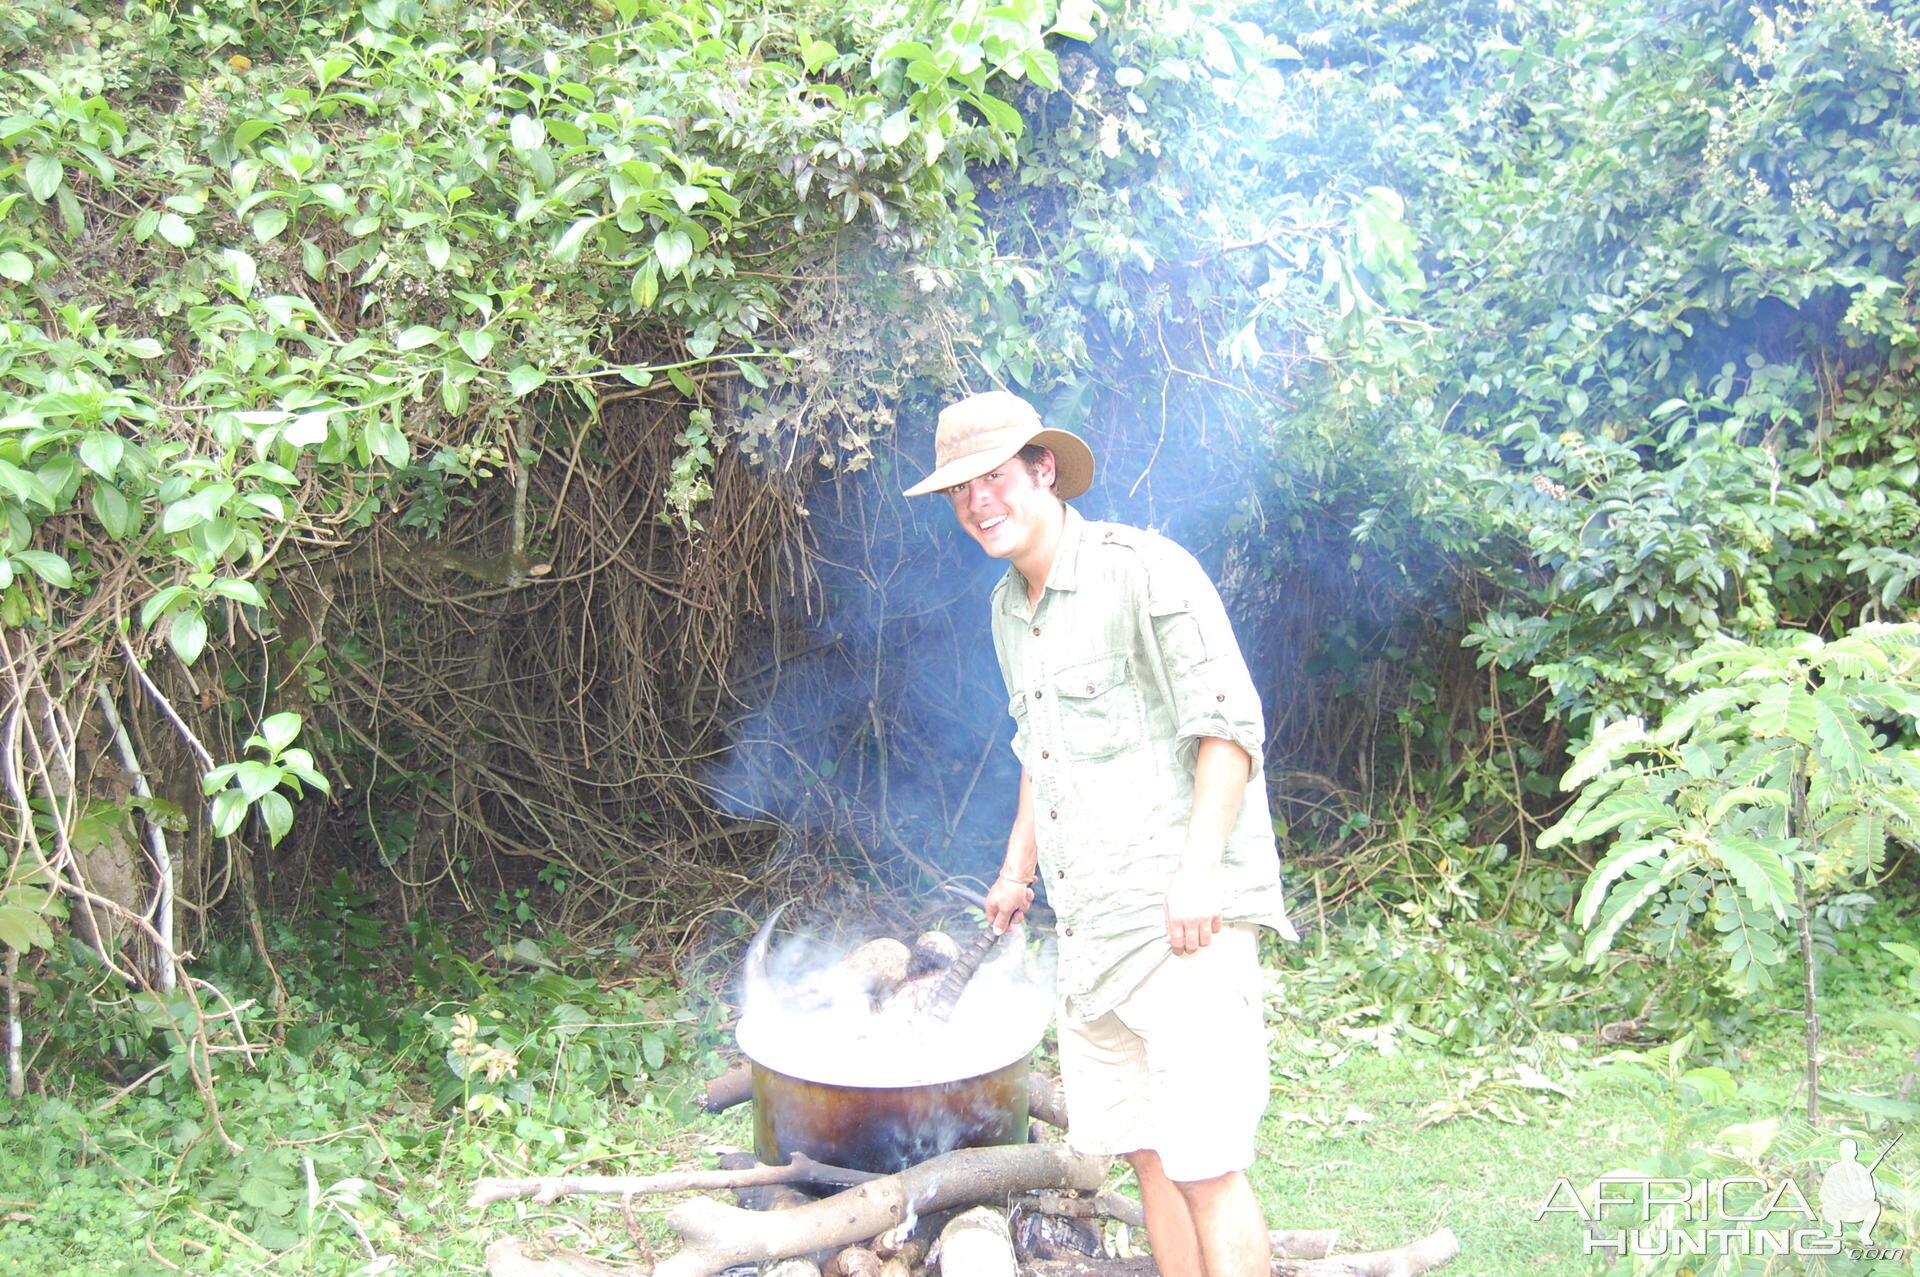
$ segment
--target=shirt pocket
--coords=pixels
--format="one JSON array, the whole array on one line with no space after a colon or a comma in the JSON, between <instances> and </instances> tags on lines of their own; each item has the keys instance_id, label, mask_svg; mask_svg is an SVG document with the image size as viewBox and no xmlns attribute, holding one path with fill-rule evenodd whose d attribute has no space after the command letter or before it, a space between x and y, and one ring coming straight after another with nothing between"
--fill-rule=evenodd
<instances>
[{"instance_id":1,"label":"shirt pocket","mask_svg":"<svg viewBox=\"0 0 1920 1277\"><path fill-rule=\"evenodd\" d=\"M1133 684L1130 658L1126 652L1116 651L1062 667L1053 680L1061 719L1062 747L1068 757L1078 760L1106 759L1139 745L1142 727L1139 696Z\"/></svg>"}]
</instances>

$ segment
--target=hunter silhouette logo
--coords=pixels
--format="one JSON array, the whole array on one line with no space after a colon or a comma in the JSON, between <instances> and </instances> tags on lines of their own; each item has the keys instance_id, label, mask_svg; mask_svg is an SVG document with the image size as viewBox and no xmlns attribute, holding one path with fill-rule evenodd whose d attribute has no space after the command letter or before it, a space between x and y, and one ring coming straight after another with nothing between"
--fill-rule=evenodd
<instances>
[{"instance_id":1,"label":"hunter silhouette logo","mask_svg":"<svg viewBox=\"0 0 1920 1277\"><path fill-rule=\"evenodd\" d=\"M1843 1138L1839 1145L1840 1159L1822 1175L1818 1192L1821 1219L1843 1233L1845 1224L1859 1224L1859 1239L1862 1246L1872 1246L1871 1233L1880 1216L1882 1208L1874 1186L1873 1174L1904 1135L1900 1131L1880 1154L1871 1167L1864 1167L1857 1161L1859 1143L1851 1138Z\"/></svg>"}]
</instances>

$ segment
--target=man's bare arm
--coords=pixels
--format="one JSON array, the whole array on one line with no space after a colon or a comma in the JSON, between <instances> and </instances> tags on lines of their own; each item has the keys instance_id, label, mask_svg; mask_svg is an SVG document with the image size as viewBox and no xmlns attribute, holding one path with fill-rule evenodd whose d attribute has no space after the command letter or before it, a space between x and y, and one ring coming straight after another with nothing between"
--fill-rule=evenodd
<instances>
[{"instance_id":1,"label":"man's bare arm","mask_svg":"<svg viewBox=\"0 0 1920 1277\"><path fill-rule=\"evenodd\" d=\"M1225 738L1209 737L1200 740L1195 760L1193 797L1181 860L1167 891L1165 914L1169 943L1176 954L1188 954L1211 943L1211 937L1221 929L1225 900L1219 872L1225 844L1237 820L1251 772L1251 758L1243 747Z\"/></svg>"},{"instance_id":2,"label":"man's bare arm","mask_svg":"<svg viewBox=\"0 0 1920 1277\"><path fill-rule=\"evenodd\" d=\"M1031 887L1037 876L1037 844L1030 777L1022 768L1016 817L1009 837L1006 852L998 876L988 891L985 911L989 925L998 933L1021 921L1035 897Z\"/></svg>"}]
</instances>

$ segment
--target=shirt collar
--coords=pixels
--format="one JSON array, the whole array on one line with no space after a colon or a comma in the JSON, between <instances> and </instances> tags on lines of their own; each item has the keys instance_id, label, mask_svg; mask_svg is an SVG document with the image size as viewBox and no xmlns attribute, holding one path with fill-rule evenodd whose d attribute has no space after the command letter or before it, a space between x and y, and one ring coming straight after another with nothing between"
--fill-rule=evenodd
<instances>
[{"instance_id":1,"label":"shirt collar","mask_svg":"<svg viewBox=\"0 0 1920 1277\"><path fill-rule=\"evenodd\" d=\"M1061 536L1045 589L1069 591L1077 588L1079 551L1085 536L1087 521L1069 504L1064 504L1065 516ZM1003 608L1024 618L1030 611L1027 602L1027 579L1010 563L1001 584Z\"/></svg>"}]
</instances>

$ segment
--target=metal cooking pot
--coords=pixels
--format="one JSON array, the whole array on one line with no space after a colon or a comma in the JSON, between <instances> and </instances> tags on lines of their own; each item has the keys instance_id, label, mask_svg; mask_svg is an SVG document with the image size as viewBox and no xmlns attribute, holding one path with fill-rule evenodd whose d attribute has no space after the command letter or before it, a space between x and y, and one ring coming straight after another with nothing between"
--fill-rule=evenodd
<instances>
[{"instance_id":1,"label":"metal cooking pot","mask_svg":"<svg viewBox=\"0 0 1920 1277\"><path fill-rule=\"evenodd\" d=\"M1044 1018L1032 1025L1032 1037L1003 1043L1007 1054L1000 1054L993 1042L969 1041L970 1049L951 1055L953 1043L930 1038L911 1071L876 1069L861 1077L858 1058L825 1064L819 1056L793 1049L823 1026L795 1024L789 1017L764 1018L749 1012L737 1028L737 1040L752 1068L756 1156L766 1165L786 1164L797 1151L826 1164L879 1173L892 1173L956 1148L1026 1142L1029 1113L1028 1082L1032 1049L1044 1030ZM781 907L761 926L744 961L749 981L765 985L770 937ZM944 1059L968 1075L943 1080L940 1064L925 1065L929 1059ZM796 1075L829 1070L841 1074L835 1081ZM880 1084L907 1078L911 1085Z\"/></svg>"},{"instance_id":2,"label":"metal cooking pot","mask_svg":"<svg viewBox=\"0 0 1920 1277\"><path fill-rule=\"evenodd\" d=\"M1000 1069L968 1078L913 1086L846 1086L795 1078L752 1061L755 1151L761 1163L785 1164L796 1151L827 1164L880 1173L893 1173L955 1148L1026 1142L1029 1114L1030 1051Z\"/></svg>"}]
</instances>

